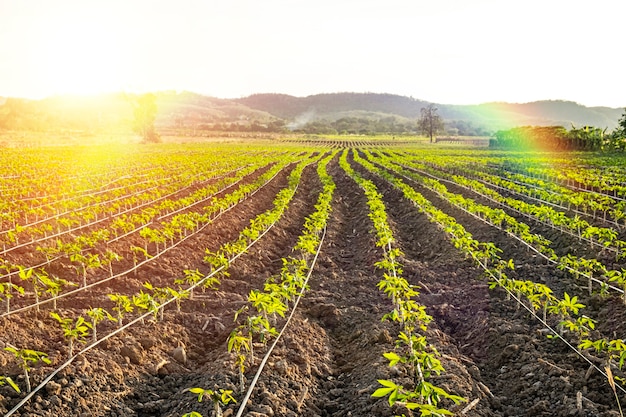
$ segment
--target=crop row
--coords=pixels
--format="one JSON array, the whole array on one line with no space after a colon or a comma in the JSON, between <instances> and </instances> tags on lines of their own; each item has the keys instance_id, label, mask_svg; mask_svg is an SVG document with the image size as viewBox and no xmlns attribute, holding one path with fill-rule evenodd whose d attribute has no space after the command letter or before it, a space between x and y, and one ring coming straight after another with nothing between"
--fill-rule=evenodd
<instances>
[{"instance_id":1,"label":"crop row","mask_svg":"<svg viewBox=\"0 0 626 417\"><path fill-rule=\"evenodd\" d=\"M417 192L400 178L362 158L355 151L353 159L368 170L384 179L403 192L405 197L414 203L420 211L426 213L432 221L439 225L453 241L454 245L484 269L492 281L491 288L501 287L532 313L539 311L543 313L543 319L535 315L547 328L552 330L555 337L561 338L581 356L585 357L581 350L593 348L604 357L607 370L605 375L613 386L615 386L610 367L621 370L626 360L626 346L621 339L613 339L593 334L597 322L581 312L585 307L576 296L571 296L566 292L559 299L547 285L527 280L511 279L506 274L506 270L515 268L512 260L506 261L500 258L501 250L491 242L486 243L477 241L453 218L437 208L421 194ZM580 350L575 349L568 341L572 337ZM552 319L557 325L556 331L547 323Z\"/></svg>"},{"instance_id":2,"label":"crop row","mask_svg":"<svg viewBox=\"0 0 626 417\"><path fill-rule=\"evenodd\" d=\"M226 259L218 266L209 252L204 260L211 266L211 271L206 275L193 271L184 271L185 277L175 280L174 285L178 285L178 290L173 287L158 288L147 282L144 287L148 292L141 291L137 294L129 295L116 293L108 294L108 298L114 303L110 312L101 307L91 308L86 312L87 316L64 317L53 311L50 316L58 322L68 342L69 359L46 378L37 388L38 389L61 369L65 367L78 356L85 353L104 340L151 316L157 321L162 316L164 307L174 301L179 306L181 300L189 297L194 288L201 286L215 288L219 283L218 275L225 274L228 265L244 253L264 235L282 215L297 188L303 168L317 160L307 158L298 164L289 177L289 186L277 194L273 208L257 216L250 221L250 226L241 231L238 239L232 242L224 243L218 251ZM22 369L27 372L34 362L44 361L49 362L45 353L23 348L13 348L16 358L24 358ZM96 329L97 324L104 320L118 323L118 329L99 338ZM89 332L92 332L91 344L74 355L73 350L74 343L86 343ZM133 310L146 311L124 324L122 323ZM19 408L23 401L8 414L10 415ZM13 381L5 377L3 381ZM247 242L242 248L241 242ZM188 284L186 288L181 286Z\"/></svg>"}]
</instances>

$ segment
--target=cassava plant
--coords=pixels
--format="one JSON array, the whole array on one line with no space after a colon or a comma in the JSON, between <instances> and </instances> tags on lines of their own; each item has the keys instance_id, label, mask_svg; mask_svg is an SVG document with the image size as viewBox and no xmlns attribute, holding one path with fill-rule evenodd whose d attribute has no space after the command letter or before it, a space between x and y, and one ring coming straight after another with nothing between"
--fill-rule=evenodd
<instances>
[{"instance_id":1,"label":"cassava plant","mask_svg":"<svg viewBox=\"0 0 626 417\"><path fill-rule=\"evenodd\" d=\"M12 387L15 392L19 393L21 392L19 387L12 379L12 378L4 376L0 376L0 386L5 386L3 385L10 384L8 385Z\"/></svg>"},{"instance_id":2,"label":"cassava plant","mask_svg":"<svg viewBox=\"0 0 626 417\"><path fill-rule=\"evenodd\" d=\"M76 342L83 343L86 339L92 326L91 322L87 322L81 315L75 321L71 318L62 318L57 312L51 312L50 316L58 322L62 328L64 337L67 339L68 345L68 357L73 357L74 345Z\"/></svg>"},{"instance_id":3,"label":"cassava plant","mask_svg":"<svg viewBox=\"0 0 626 417\"><path fill-rule=\"evenodd\" d=\"M133 302L128 296L120 294L107 294L110 300L116 304L113 309L117 314L118 327L122 327L123 323L123 318L125 314L133 311Z\"/></svg>"},{"instance_id":4,"label":"cassava plant","mask_svg":"<svg viewBox=\"0 0 626 417\"><path fill-rule=\"evenodd\" d=\"M14 354L18 365L23 372L27 388L26 392L31 392L31 386L29 372L32 368L30 367L41 361L46 364L50 364L51 362L46 353L29 349L18 349L12 346L6 346L4 350Z\"/></svg>"},{"instance_id":5,"label":"cassava plant","mask_svg":"<svg viewBox=\"0 0 626 417\"><path fill-rule=\"evenodd\" d=\"M0 283L0 299L4 298L4 301L6 308L5 310L8 315L10 312L10 300L15 296L13 294L24 295L24 288L13 283L9 281L10 282L4 282Z\"/></svg>"},{"instance_id":6,"label":"cassava plant","mask_svg":"<svg viewBox=\"0 0 626 417\"><path fill-rule=\"evenodd\" d=\"M105 320L106 319L112 322L117 322L117 319L113 316L107 311L104 308L98 307L94 308L91 308L86 311L86 313L91 319L92 334L92 338L93 342L97 342L97 324Z\"/></svg>"},{"instance_id":7,"label":"cassava plant","mask_svg":"<svg viewBox=\"0 0 626 417\"><path fill-rule=\"evenodd\" d=\"M38 274L35 274L33 268L26 268L22 266L18 266L19 271L18 276L23 281L30 281L33 289L33 293L35 298L36 312L40 312L39 303L39 299L43 292L42 285L39 278Z\"/></svg>"},{"instance_id":8,"label":"cassava plant","mask_svg":"<svg viewBox=\"0 0 626 417\"><path fill-rule=\"evenodd\" d=\"M232 403L236 403L235 399L232 395L232 390L228 390L215 388L214 390L201 388L202 387L196 387L192 388L189 388L188 391L198 396L198 402L202 402L204 399L208 399L212 402L214 410L215 417L222 417L223 414L222 407L227 405L232 402Z\"/></svg>"},{"instance_id":9,"label":"cassava plant","mask_svg":"<svg viewBox=\"0 0 626 417\"><path fill-rule=\"evenodd\" d=\"M244 375L246 363L246 352L250 352L252 348L248 337L242 333L241 325L233 330L229 336L227 346L228 352L235 354L235 359L234 363L238 370L239 374L239 389L242 394L245 390L245 380Z\"/></svg>"}]
</instances>

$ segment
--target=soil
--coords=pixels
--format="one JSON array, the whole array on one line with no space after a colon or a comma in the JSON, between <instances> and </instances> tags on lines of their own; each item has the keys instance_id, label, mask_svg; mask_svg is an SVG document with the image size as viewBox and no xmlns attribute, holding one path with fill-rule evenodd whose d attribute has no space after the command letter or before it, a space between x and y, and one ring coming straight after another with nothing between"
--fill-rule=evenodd
<instances>
[{"instance_id":1,"label":"soil","mask_svg":"<svg viewBox=\"0 0 626 417\"><path fill-rule=\"evenodd\" d=\"M604 378L560 340L547 338L545 329L501 290L490 290L482 272L465 259L440 230L389 184L351 162L354 168L376 184L382 194L398 245L404 253L402 260L405 278L420 288L419 300L434 319L427 332L428 341L438 350L445 371L432 382L468 400L460 405L443 403L458 416L618 416L613 394ZM239 402L244 395L237 392L238 374L227 348L227 337L236 325L233 314L246 302L247 293L281 270L282 258L290 255L306 217L313 210L321 186L313 165L305 169L297 193L283 217L251 250L232 264L218 291L197 292L193 300L183 300L181 312L168 305L162 321L147 320L119 336L109 338L67 366L13 416L181 416L194 410L206 417L212 414L212 405L187 391L193 387L231 389ZM414 415L396 404L392 409L385 400L371 397L381 378L408 383L399 368L390 368L382 354L391 350L399 329L380 318L391 309L391 302L375 287L382 273L373 266L383 254L376 246L365 197L354 181L344 173L335 157L327 169L337 184L325 238L305 296L267 363L253 391L243 415L252 417L275 416L373 416ZM203 261L206 248L214 252L221 244L235 239L252 217L270 208L277 191L286 186L289 167L258 192L200 232L134 275L100 287L86 295L59 303L59 314L74 317L90 306L112 307L106 295L113 291L134 295L146 280L158 286L171 285L184 269L209 270ZM623 310L619 300L588 296L574 284L563 284L563 273L539 261L507 235L459 211L417 184L411 184L442 210L458 219L478 240L491 241L503 249L503 258L515 259L517 276L542 281L563 291L578 292L592 315L603 321L599 332L623 331ZM50 305L38 313L30 312L4 318L0 332L0 349L9 344L47 352L53 364L36 364L30 372L34 387L67 358L68 350L61 331L49 315ZM13 377L22 388L26 384L8 351L0 353L0 374ZM0 412L7 413L24 395L0 386ZM241 404L226 405L225 416L234 416ZM102 323L97 332L104 335L117 325ZM246 369L245 378L248 385L258 368ZM266 348L256 345L260 357Z\"/></svg>"}]
</instances>

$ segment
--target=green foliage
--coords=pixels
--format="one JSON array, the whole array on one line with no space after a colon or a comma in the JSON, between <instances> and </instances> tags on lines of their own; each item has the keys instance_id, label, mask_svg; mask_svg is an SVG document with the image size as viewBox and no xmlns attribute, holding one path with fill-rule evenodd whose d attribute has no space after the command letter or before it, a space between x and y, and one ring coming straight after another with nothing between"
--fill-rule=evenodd
<instances>
[{"instance_id":1,"label":"green foliage","mask_svg":"<svg viewBox=\"0 0 626 417\"><path fill-rule=\"evenodd\" d=\"M18 349L12 346L8 346L3 349L14 354L18 365L22 370L24 374L27 387L27 392L31 392L31 385L29 375L29 371L31 370L31 366L36 364L40 361L47 364L51 363L46 353L34 350L28 349Z\"/></svg>"},{"instance_id":2,"label":"green foliage","mask_svg":"<svg viewBox=\"0 0 626 417\"><path fill-rule=\"evenodd\" d=\"M229 404L230 403L236 403L235 399L232 395L232 390L227 390L219 388L214 390L201 388L202 387L196 387L192 388L189 388L188 391L194 394L198 395L198 402L202 402L205 398L211 400L214 407L215 417L222 417L222 411L221 407ZM191 417L197 417L192 413L188 415ZM198 415L200 413L195 413Z\"/></svg>"},{"instance_id":3,"label":"green foliage","mask_svg":"<svg viewBox=\"0 0 626 417\"><path fill-rule=\"evenodd\" d=\"M120 294L107 294L108 298L116 304L113 309L117 314L117 319L119 327L122 327L123 323L123 318L125 314L133 311L133 300L128 297L128 296Z\"/></svg>"},{"instance_id":4,"label":"green foliage","mask_svg":"<svg viewBox=\"0 0 626 417\"><path fill-rule=\"evenodd\" d=\"M524 127L518 127L507 130L500 130L495 133L495 139L491 141L490 146L493 147L511 149L539 149L559 151L583 150L592 151L604 149L609 150L618 150L619 146L616 140L610 135L605 134L607 130L591 126L584 126L580 128L572 127L569 131L561 126L526 126Z\"/></svg>"},{"instance_id":5,"label":"green foliage","mask_svg":"<svg viewBox=\"0 0 626 417\"><path fill-rule=\"evenodd\" d=\"M140 95L133 103L133 108L134 115L133 126L133 130L142 137L144 142L148 143L161 142L160 137L155 130L154 124L157 114L158 108L156 103L157 97L151 93Z\"/></svg>"},{"instance_id":6,"label":"green foliage","mask_svg":"<svg viewBox=\"0 0 626 417\"><path fill-rule=\"evenodd\" d=\"M84 342L89 334L89 330L92 328L92 324L88 322L80 315L75 321L71 318L62 318L57 312L51 312L50 316L58 322L62 328L64 337L68 340L68 356L73 357L73 348L75 342Z\"/></svg>"},{"instance_id":7,"label":"green foliage","mask_svg":"<svg viewBox=\"0 0 626 417\"><path fill-rule=\"evenodd\" d=\"M0 376L0 386L4 386L5 384L9 384L9 386L11 386L15 392L19 393L21 392L19 386L9 377L4 376Z\"/></svg>"}]
</instances>

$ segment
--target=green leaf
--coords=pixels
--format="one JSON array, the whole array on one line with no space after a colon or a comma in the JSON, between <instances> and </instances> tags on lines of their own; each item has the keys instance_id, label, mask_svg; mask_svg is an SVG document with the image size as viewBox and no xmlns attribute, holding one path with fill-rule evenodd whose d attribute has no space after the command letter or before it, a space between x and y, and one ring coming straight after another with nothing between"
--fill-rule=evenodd
<instances>
[{"instance_id":1,"label":"green leaf","mask_svg":"<svg viewBox=\"0 0 626 417\"><path fill-rule=\"evenodd\" d=\"M393 352L388 352L383 354L384 357L389 360L389 367L394 366L399 362L400 362L402 358L400 356Z\"/></svg>"},{"instance_id":2,"label":"green leaf","mask_svg":"<svg viewBox=\"0 0 626 417\"><path fill-rule=\"evenodd\" d=\"M380 398L381 397L385 397L395 390L395 388L378 388L372 395L372 397Z\"/></svg>"}]
</instances>

